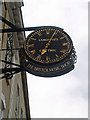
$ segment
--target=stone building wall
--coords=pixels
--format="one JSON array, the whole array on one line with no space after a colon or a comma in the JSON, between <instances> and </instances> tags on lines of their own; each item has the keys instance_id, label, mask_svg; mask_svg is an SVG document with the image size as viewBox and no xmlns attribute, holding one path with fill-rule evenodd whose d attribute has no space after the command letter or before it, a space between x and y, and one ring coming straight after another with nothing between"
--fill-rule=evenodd
<instances>
[{"instance_id":1,"label":"stone building wall","mask_svg":"<svg viewBox=\"0 0 90 120\"><path fill-rule=\"evenodd\" d=\"M0 117L3 118L30 118L29 102L28 95L28 88L27 84L26 73L24 72L19 72L18 74L12 75L14 76L10 79L5 79L7 78L1 79L0 80L0 110L1 112ZM17 27L23 27L23 20L22 15L21 6L23 6L23 2L1 2L0 5L0 12L1 10L0 15L2 16L6 19L11 22ZM14 48L21 48L25 39L25 33L23 32L18 32L20 33L15 32L13 33L0 33L0 49L7 49L7 45L8 46L13 49ZM4 60L11 61L13 63L20 64L19 50L14 50L10 51L6 50L4 51L0 51L0 60ZM5 29L10 27L4 23L0 21L0 28ZM5 68L6 66L11 67L16 67L12 65L13 66L8 65L5 63L0 62L0 68ZM6 74L1 74L0 75L1 78L1 75L3 76ZM24 92L25 90L26 92L26 93Z\"/></svg>"}]
</instances>

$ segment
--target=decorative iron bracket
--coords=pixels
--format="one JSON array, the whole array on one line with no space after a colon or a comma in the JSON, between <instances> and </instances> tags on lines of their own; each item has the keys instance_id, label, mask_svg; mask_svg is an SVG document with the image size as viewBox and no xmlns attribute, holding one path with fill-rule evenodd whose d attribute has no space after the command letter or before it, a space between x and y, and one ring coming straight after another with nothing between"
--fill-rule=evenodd
<instances>
[{"instance_id":1,"label":"decorative iron bracket","mask_svg":"<svg viewBox=\"0 0 90 120\"><path fill-rule=\"evenodd\" d=\"M18 28L13 24L1 16L0 15L0 20L12 28L6 29L0 29L0 33L14 32L28 31L31 31L39 29L43 27L51 27L49 26L43 26L33 27L19 28ZM59 29L64 30L62 28Z\"/></svg>"},{"instance_id":2,"label":"decorative iron bracket","mask_svg":"<svg viewBox=\"0 0 90 120\"><path fill-rule=\"evenodd\" d=\"M0 74L6 74L4 76L0 77L0 79L6 78L7 79L11 79L13 76L13 74L20 73L18 72L25 71L25 68L24 70L23 66L13 63L3 60L0 60L0 62L2 62L16 66L16 68L4 68L0 69Z\"/></svg>"}]
</instances>

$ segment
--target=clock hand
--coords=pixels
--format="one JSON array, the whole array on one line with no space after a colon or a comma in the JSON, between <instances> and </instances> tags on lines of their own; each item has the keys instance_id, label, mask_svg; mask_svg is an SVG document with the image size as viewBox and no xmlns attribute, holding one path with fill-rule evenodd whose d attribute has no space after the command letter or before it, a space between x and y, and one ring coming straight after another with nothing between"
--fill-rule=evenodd
<instances>
[{"instance_id":1,"label":"clock hand","mask_svg":"<svg viewBox=\"0 0 90 120\"><path fill-rule=\"evenodd\" d=\"M49 47L48 46L50 45L50 43L56 32L57 31L55 31L52 36L48 42L45 47L45 49Z\"/></svg>"},{"instance_id":2,"label":"clock hand","mask_svg":"<svg viewBox=\"0 0 90 120\"><path fill-rule=\"evenodd\" d=\"M47 51L47 49L50 44L50 43L56 32L57 31L55 31L46 45L44 49L42 49L41 55L45 54Z\"/></svg>"},{"instance_id":3,"label":"clock hand","mask_svg":"<svg viewBox=\"0 0 90 120\"><path fill-rule=\"evenodd\" d=\"M47 49L42 49L41 55L45 54L47 51Z\"/></svg>"},{"instance_id":4,"label":"clock hand","mask_svg":"<svg viewBox=\"0 0 90 120\"><path fill-rule=\"evenodd\" d=\"M42 52L40 49L41 53L42 54L40 54L36 57L39 58L48 51L46 49L42 49Z\"/></svg>"}]
</instances>

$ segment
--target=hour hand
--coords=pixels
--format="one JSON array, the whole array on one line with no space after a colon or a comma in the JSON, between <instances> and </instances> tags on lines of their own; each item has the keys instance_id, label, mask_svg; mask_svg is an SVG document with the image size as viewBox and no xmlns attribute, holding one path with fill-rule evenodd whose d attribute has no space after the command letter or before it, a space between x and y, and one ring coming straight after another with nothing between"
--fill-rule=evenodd
<instances>
[{"instance_id":1,"label":"hour hand","mask_svg":"<svg viewBox=\"0 0 90 120\"><path fill-rule=\"evenodd\" d=\"M42 49L41 54L42 55L46 53L47 51L47 49Z\"/></svg>"}]
</instances>

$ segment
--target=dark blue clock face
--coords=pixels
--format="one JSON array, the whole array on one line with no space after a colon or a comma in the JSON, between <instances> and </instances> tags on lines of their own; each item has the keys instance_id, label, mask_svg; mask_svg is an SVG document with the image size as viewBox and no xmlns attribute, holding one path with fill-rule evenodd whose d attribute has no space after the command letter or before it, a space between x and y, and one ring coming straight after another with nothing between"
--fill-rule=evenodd
<instances>
[{"instance_id":1,"label":"dark blue clock face","mask_svg":"<svg viewBox=\"0 0 90 120\"><path fill-rule=\"evenodd\" d=\"M49 28L45 27L47 28L42 28L37 30L29 35L26 40L24 44L24 49L25 53L28 57L29 58L35 62L40 63L47 64L51 64L56 63L63 60L69 55L71 54L72 48L73 44L72 46L72 41L68 34L63 31L63 30L57 28L51 27L52 28L47 27Z\"/></svg>"}]
</instances>

